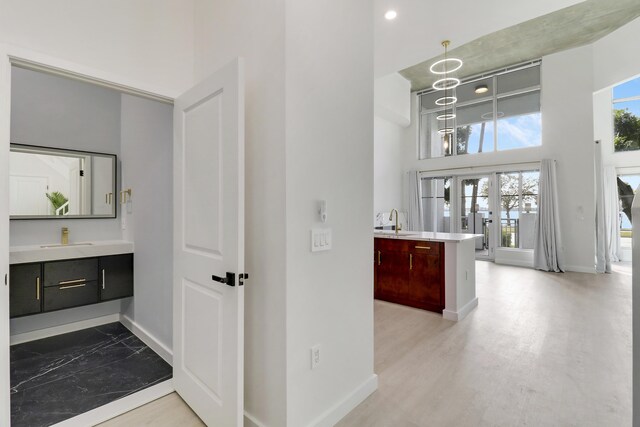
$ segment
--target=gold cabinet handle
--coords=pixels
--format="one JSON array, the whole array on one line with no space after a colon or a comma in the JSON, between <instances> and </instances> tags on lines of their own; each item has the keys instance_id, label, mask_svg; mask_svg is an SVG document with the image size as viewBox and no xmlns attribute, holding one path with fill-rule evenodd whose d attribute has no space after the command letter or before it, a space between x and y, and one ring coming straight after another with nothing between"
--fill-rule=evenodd
<instances>
[{"instance_id":1,"label":"gold cabinet handle","mask_svg":"<svg viewBox=\"0 0 640 427\"><path fill-rule=\"evenodd\" d=\"M122 204L126 204L127 202L127 195L129 200L130 198L131 200L132 191L130 188L129 189L123 190L120 193L120 203Z\"/></svg>"},{"instance_id":2,"label":"gold cabinet handle","mask_svg":"<svg viewBox=\"0 0 640 427\"><path fill-rule=\"evenodd\" d=\"M378 251L378 265L381 265L381 251Z\"/></svg>"},{"instance_id":3,"label":"gold cabinet handle","mask_svg":"<svg viewBox=\"0 0 640 427\"><path fill-rule=\"evenodd\" d=\"M36 299L39 300L40 300L40 276L36 277Z\"/></svg>"},{"instance_id":4,"label":"gold cabinet handle","mask_svg":"<svg viewBox=\"0 0 640 427\"><path fill-rule=\"evenodd\" d=\"M409 261L410 270L412 270L412 254L409 254L409 260L410 262Z\"/></svg>"},{"instance_id":5,"label":"gold cabinet handle","mask_svg":"<svg viewBox=\"0 0 640 427\"><path fill-rule=\"evenodd\" d=\"M423 249L430 250L431 248L432 247L424 246L415 246L415 249Z\"/></svg>"},{"instance_id":6,"label":"gold cabinet handle","mask_svg":"<svg viewBox=\"0 0 640 427\"><path fill-rule=\"evenodd\" d=\"M61 281L59 282L59 286L77 284L81 283L86 282L86 280L85 278L83 278L79 279L66 281Z\"/></svg>"},{"instance_id":7,"label":"gold cabinet handle","mask_svg":"<svg viewBox=\"0 0 640 427\"><path fill-rule=\"evenodd\" d=\"M102 288L104 291L105 287L105 269L102 269Z\"/></svg>"},{"instance_id":8,"label":"gold cabinet handle","mask_svg":"<svg viewBox=\"0 0 640 427\"><path fill-rule=\"evenodd\" d=\"M86 283L80 283L82 284L78 284L66 286L61 286L60 285L59 290L72 289L72 288L85 287L86 285Z\"/></svg>"}]
</instances>

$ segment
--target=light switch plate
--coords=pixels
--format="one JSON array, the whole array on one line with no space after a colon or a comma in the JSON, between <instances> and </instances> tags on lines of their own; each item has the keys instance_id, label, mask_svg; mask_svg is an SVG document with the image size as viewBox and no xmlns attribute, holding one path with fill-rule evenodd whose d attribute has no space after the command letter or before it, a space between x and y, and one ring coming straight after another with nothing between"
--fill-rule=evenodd
<instances>
[{"instance_id":1,"label":"light switch plate","mask_svg":"<svg viewBox=\"0 0 640 427\"><path fill-rule=\"evenodd\" d=\"M332 230L329 228L320 228L316 229L311 229L311 252L326 251L332 249Z\"/></svg>"}]
</instances>

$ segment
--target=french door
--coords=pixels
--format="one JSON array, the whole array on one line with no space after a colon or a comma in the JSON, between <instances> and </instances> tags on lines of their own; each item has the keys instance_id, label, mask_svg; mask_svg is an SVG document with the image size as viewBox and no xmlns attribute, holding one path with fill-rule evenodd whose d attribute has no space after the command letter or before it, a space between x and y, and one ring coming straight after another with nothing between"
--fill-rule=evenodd
<instances>
[{"instance_id":1,"label":"french door","mask_svg":"<svg viewBox=\"0 0 640 427\"><path fill-rule=\"evenodd\" d=\"M497 180L496 173L491 174L468 176L460 176L456 178L458 193L457 205L458 209L458 216L457 220L458 232L469 234L478 234L483 236L476 239L476 258L493 260L495 256L495 240L496 220L499 216L494 214L499 211L496 199Z\"/></svg>"}]
</instances>

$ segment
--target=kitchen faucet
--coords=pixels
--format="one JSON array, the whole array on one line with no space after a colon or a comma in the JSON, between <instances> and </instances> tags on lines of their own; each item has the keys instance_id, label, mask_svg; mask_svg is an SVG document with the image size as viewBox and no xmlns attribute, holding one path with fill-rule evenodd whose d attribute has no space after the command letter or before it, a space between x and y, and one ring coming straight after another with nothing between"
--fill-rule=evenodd
<instances>
[{"instance_id":1,"label":"kitchen faucet","mask_svg":"<svg viewBox=\"0 0 640 427\"><path fill-rule=\"evenodd\" d=\"M401 225L399 225L398 220L398 213L397 209L392 209L390 215L389 220L391 221L393 218L394 211L396 215L395 222L395 234L398 235L398 234L401 229Z\"/></svg>"}]
</instances>

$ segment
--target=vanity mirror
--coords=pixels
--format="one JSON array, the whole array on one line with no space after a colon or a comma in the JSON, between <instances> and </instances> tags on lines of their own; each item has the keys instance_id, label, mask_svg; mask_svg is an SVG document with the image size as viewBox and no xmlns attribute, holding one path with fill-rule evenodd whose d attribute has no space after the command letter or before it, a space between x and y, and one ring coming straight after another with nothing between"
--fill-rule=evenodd
<instances>
[{"instance_id":1,"label":"vanity mirror","mask_svg":"<svg viewBox=\"0 0 640 427\"><path fill-rule=\"evenodd\" d=\"M50 219L73 218L115 218L118 199L116 189L116 169L117 157L113 155L16 144L11 144L9 161L10 187L10 211L11 219Z\"/></svg>"}]
</instances>

